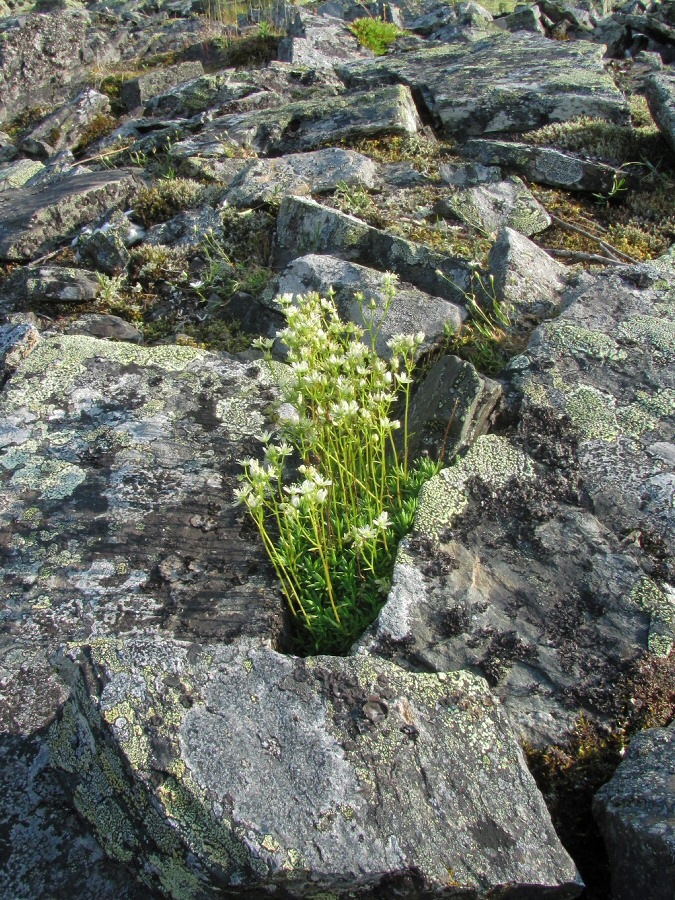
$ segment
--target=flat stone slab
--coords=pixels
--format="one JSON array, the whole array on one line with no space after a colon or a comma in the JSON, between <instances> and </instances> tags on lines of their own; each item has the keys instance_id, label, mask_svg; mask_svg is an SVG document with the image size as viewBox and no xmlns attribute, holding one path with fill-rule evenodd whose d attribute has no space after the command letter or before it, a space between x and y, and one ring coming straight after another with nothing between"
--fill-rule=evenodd
<instances>
[{"instance_id":1,"label":"flat stone slab","mask_svg":"<svg viewBox=\"0 0 675 900\"><path fill-rule=\"evenodd\" d=\"M617 900L636 900L647 897L651 900L670 900L675 882L675 724L665 728L653 728L637 735L632 740L625 758L609 782L602 787L594 798L593 810L607 847L612 874L612 896Z\"/></svg>"},{"instance_id":2,"label":"flat stone slab","mask_svg":"<svg viewBox=\"0 0 675 900\"><path fill-rule=\"evenodd\" d=\"M374 324L378 331L375 347L380 357L387 358L392 354L387 342L396 334L414 334L423 330L426 339L417 352L426 353L443 336L446 325L458 330L466 316L465 309L440 298L431 296L409 285L397 285L394 299L385 314L385 296L381 272L330 256L311 254L299 258L292 262L279 279L278 292L299 295L313 290L325 296L330 289L335 290L335 299L340 316L365 328L366 324L359 304L355 298L357 292L363 293L367 315L373 314ZM375 301L376 310L368 310L368 303Z\"/></svg>"},{"instance_id":3,"label":"flat stone slab","mask_svg":"<svg viewBox=\"0 0 675 900\"><path fill-rule=\"evenodd\" d=\"M185 62L178 65L159 68L124 83L121 88L120 101L128 111L133 110L141 106L152 97L161 93L172 87L197 78L204 74L201 62Z\"/></svg>"},{"instance_id":4,"label":"flat stone slab","mask_svg":"<svg viewBox=\"0 0 675 900\"><path fill-rule=\"evenodd\" d=\"M224 199L230 205L238 207L250 207L275 200L280 200L288 194L303 195L332 192L341 183L373 189L377 181L377 167L371 159L354 151L337 148L327 148L322 150L300 154L290 154L279 158L254 161L232 181Z\"/></svg>"},{"instance_id":5,"label":"flat stone slab","mask_svg":"<svg viewBox=\"0 0 675 900\"><path fill-rule=\"evenodd\" d=\"M453 137L532 130L551 121L567 121L579 116L597 117L621 124L630 123L626 101L602 65L602 46L580 41L569 42L551 41L538 35L526 33L511 34L500 32L471 42L429 47L406 53L389 55L370 61L348 63L338 67L338 72L349 86L358 90L396 81L409 86L416 92L446 135Z\"/></svg>"},{"instance_id":6,"label":"flat stone slab","mask_svg":"<svg viewBox=\"0 0 675 900\"><path fill-rule=\"evenodd\" d=\"M619 174L615 168L595 161L582 159L569 153L546 147L540 147L517 142L511 142L481 139L474 139L466 142L462 148L462 154L489 166L498 165L513 169L525 175L530 181L571 190L598 192L610 192L616 185Z\"/></svg>"},{"instance_id":7,"label":"flat stone slab","mask_svg":"<svg viewBox=\"0 0 675 900\"><path fill-rule=\"evenodd\" d=\"M486 184L480 184L458 189L436 205L443 214L452 214L465 224L485 234L493 234L503 227L509 227L527 236L543 231L550 226L551 220L544 207L540 204L521 180L516 176L504 180Z\"/></svg>"},{"instance_id":8,"label":"flat stone slab","mask_svg":"<svg viewBox=\"0 0 675 900\"><path fill-rule=\"evenodd\" d=\"M285 265L300 256L311 254L326 255L331 254L346 260L385 271L393 271L402 280L435 297L440 297L458 305L463 305L470 287L473 268L464 258L446 256L421 245L387 233L371 226L352 216L321 205L311 199L291 196L283 199L277 221L275 256L278 265Z\"/></svg>"},{"instance_id":9,"label":"flat stone slab","mask_svg":"<svg viewBox=\"0 0 675 900\"><path fill-rule=\"evenodd\" d=\"M391 85L373 90L286 104L276 108L218 117L198 135L171 145L170 156L177 158L203 155L216 157L229 155L228 145L249 148L263 155L270 155L312 150L322 145L337 143L348 138L414 134L421 125L410 90L402 85Z\"/></svg>"},{"instance_id":10,"label":"flat stone slab","mask_svg":"<svg viewBox=\"0 0 675 900\"><path fill-rule=\"evenodd\" d=\"M675 639L673 474L675 455L675 318L672 301L673 282L647 267L621 270L596 278L558 318L537 328L526 353L507 368L515 433L480 437L459 464L446 469L423 487L413 535L399 551L392 591L371 636L361 643L372 652L436 671L469 669L484 674L500 697L520 734L537 747L561 741L581 711L590 721L607 722L617 716L636 667L648 659L666 665Z\"/></svg>"},{"instance_id":11,"label":"flat stone slab","mask_svg":"<svg viewBox=\"0 0 675 900\"><path fill-rule=\"evenodd\" d=\"M135 172L126 168L114 171L75 174L42 188L20 188L0 193L0 259L11 261L34 259L50 251L72 235L78 227L101 217L104 212L123 205L134 195L138 188Z\"/></svg>"},{"instance_id":12,"label":"flat stone slab","mask_svg":"<svg viewBox=\"0 0 675 900\"><path fill-rule=\"evenodd\" d=\"M378 891L480 899L494 892L514 899L526 885L530 897L572 898L581 890L576 870L557 839L544 804L506 719L481 679L469 674L414 674L382 660L326 657L303 659L284 656L250 641L203 648L174 640L132 638L94 641L69 667L74 686L71 699L51 734L51 751L73 790L80 813L91 822L111 858L125 860L148 887L167 897L197 898L217 890L254 897L275 889L288 897L347 896L351 890L372 898Z\"/></svg>"},{"instance_id":13,"label":"flat stone slab","mask_svg":"<svg viewBox=\"0 0 675 900\"><path fill-rule=\"evenodd\" d=\"M668 72L652 74L647 80L645 86L645 91L651 113L663 136L673 150L675 152L675 76Z\"/></svg>"}]
</instances>

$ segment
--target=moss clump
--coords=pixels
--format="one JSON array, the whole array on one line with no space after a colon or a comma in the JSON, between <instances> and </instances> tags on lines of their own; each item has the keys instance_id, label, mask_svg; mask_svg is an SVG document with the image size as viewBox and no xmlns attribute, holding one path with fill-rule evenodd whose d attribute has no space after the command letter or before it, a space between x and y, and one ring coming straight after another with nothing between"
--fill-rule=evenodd
<instances>
[{"instance_id":1,"label":"moss clump","mask_svg":"<svg viewBox=\"0 0 675 900\"><path fill-rule=\"evenodd\" d=\"M585 117L580 117L566 122L552 123L541 128L527 133L521 137L524 142L537 145L554 147L564 150L581 153L619 165L644 159L654 160L664 156L668 151L659 131L653 122L638 127L617 125L604 120ZM636 109L636 121L645 122L644 110L638 105Z\"/></svg>"},{"instance_id":2,"label":"moss clump","mask_svg":"<svg viewBox=\"0 0 675 900\"><path fill-rule=\"evenodd\" d=\"M10 138L17 138L24 132L38 124L44 118L49 114L49 110L41 107L30 107L18 114L3 128Z\"/></svg>"},{"instance_id":3,"label":"moss clump","mask_svg":"<svg viewBox=\"0 0 675 900\"><path fill-rule=\"evenodd\" d=\"M180 212L198 205L203 196L204 186L192 179L180 178L156 181L151 187L141 189L134 205L135 216L146 226L164 222Z\"/></svg>"},{"instance_id":4,"label":"moss clump","mask_svg":"<svg viewBox=\"0 0 675 900\"><path fill-rule=\"evenodd\" d=\"M350 29L356 36L360 44L368 48L377 56L383 56L387 50L403 32L397 25L374 18L360 18L352 22Z\"/></svg>"},{"instance_id":5,"label":"moss clump","mask_svg":"<svg viewBox=\"0 0 675 900\"><path fill-rule=\"evenodd\" d=\"M84 129L77 143L73 148L73 152L76 156L81 153L91 144L112 132L116 125L116 120L113 116L105 114L98 114L90 121Z\"/></svg>"},{"instance_id":6,"label":"moss clump","mask_svg":"<svg viewBox=\"0 0 675 900\"><path fill-rule=\"evenodd\" d=\"M251 344L251 336L243 333L239 324L236 320L227 320L220 318L211 318L202 322L187 325L183 327L182 332L194 341L194 346L213 351L223 351L231 353L236 353L247 349Z\"/></svg>"}]
</instances>

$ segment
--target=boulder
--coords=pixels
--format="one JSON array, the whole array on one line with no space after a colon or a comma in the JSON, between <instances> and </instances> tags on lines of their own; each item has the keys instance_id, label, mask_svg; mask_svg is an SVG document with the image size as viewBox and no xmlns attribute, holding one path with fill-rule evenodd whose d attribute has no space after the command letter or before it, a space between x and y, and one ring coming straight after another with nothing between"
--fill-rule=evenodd
<instances>
[{"instance_id":1,"label":"boulder","mask_svg":"<svg viewBox=\"0 0 675 900\"><path fill-rule=\"evenodd\" d=\"M526 235L530 235L544 230L550 226L551 220L547 212L518 177L514 176L503 181L480 184L458 189L445 198L437 202L435 208L440 214L454 216L467 225L487 235L493 234L501 228L507 226Z\"/></svg>"},{"instance_id":2,"label":"boulder","mask_svg":"<svg viewBox=\"0 0 675 900\"><path fill-rule=\"evenodd\" d=\"M11 323L0 326L0 388L16 369L22 360L32 352L39 342L40 337L36 327L32 323L27 322Z\"/></svg>"},{"instance_id":3,"label":"boulder","mask_svg":"<svg viewBox=\"0 0 675 900\"><path fill-rule=\"evenodd\" d=\"M259 452L258 434L268 426L276 394L261 365L240 363L194 348L171 346L149 348L77 335L46 336L19 365L0 393L0 585L2 628L0 635L0 819L4 835L2 891L7 897L69 895L69 886L104 897L147 898L147 890L137 891L128 872L105 860L99 845L73 812L71 800L51 768L46 732L69 693L49 662L59 645L133 630L177 635L183 640L204 643L230 641L238 635L259 635L276 642L285 624L283 609L262 549L232 498L241 459Z\"/></svg>"},{"instance_id":4,"label":"boulder","mask_svg":"<svg viewBox=\"0 0 675 900\"><path fill-rule=\"evenodd\" d=\"M147 887L168 898L196 898L210 892L254 897L277 892L289 898L360 895L365 897L427 895L480 899L491 893L514 898L526 890L531 898L572 898L581 890L578 874L555 835L547 811L504 716L482 680L467 673L456 675L412 673L379 659L323 657L304 659L283 656L251 640L205 647L174 640L138 637L98 640L62 662L73 683L71 698L49 736L55 761L73 790L80 813L91 822L110 857L127 861Z\"/></svg>"},{"instance_id":5,"label":"boulder","mask_svg":"<svg viewBox=\"0 0 675 900\"><path fill-rule=\"evenodd\" d=\"M511 228L505 228L500 231L490 252L488 268L493 280L492 286L498 300L505 304L515 333L521 333L541 321L558 313L562 304L562 295L567 285L567 269L530 240Z\"/></svg>"},{"instance_id":6,"label":"boulder","mask_svg":"<svg viewBox=\"0 0 675 900\"><path fill-rule=\"evenodd\" d=\"M177 65L158 68L122 84L120 94L120 102L128 112L143 106L150 98L162 93L168 89L184 82L190 81L203 75L203 68L200 62L185 62Z\"/></svg>"},{"instance_id":7,"label":"boulder","mask_svg":"<svg viewBox=\"0 0 675 900\"><path fill-rule=\"evenodd\" d=\"M0 260L15 261L37 258L67 240L79 226L100 217L103 212L124 205L138 189L135 173L127 168L114 171L74 174L42 189L25 187L0 193Z\"/></svg>"},{"instance_id":8,"label":"boulder","mask_svg":"<svg viewBox=\"0 0 675 900\"><path fill-rule=\"evenodd\" d=\"M195 156L201 154L223 156L232 155L227 144L248 148L264 155L272 155L311 150L323 145L353 138L414 134L421 125L410 90L400 84L372 90L286 104L279 108L225 116L216 119L197 136L175 143L171 148L170 155L175 158Z\"/></svg>"},{"instance_id":9,"label":"boulder","mask_svg":"<svg viewBox=\"0 0 675 900\"><path fill-rule=\"evenodd\" d=\"M675 152L675 76L669 73L655 73L648 77L645 83L646 94L652 116L668 144Z\"/></svg>"},{"instance_id":10,"label":"boulder","mask_svg":"<svg viewBox=\"0 0 675 900\"><path fill-rule=\"evenodd\" d=\"M370 636L362 641L361 649L430 671L475 670L489 679L522 737L538 748L563 741L580 714L596 724L615 720L630 694L631 673L650 659L668 663L675 638L674 571L675 528L672 513L675 374L673 305L667 299L674 283L652 269L638 266L596 277L558 318L537 328L525 354L513 360L507 370L509 397L520 401L511 411L511 434L480 436L460 463L443 471L423 487L413 534L399 550L392 591Z\"/></svg>"},{"instance_id":11,"label":"boulder","mask_svg":"<svg viewBox=\"0 0 675 900\"><path fill-rule=\"evenodd\" d=\"M135 326L115 315L90 313L80 317L65 329L67 334L84 335L107 340L125 341L136 344L143 343L143 335Z\"/></svg>"},{"instance_id":12,"label":"boulder","mask_svg":"<svg viewBox=\"0 0 675 900\"><path fill-rule=\"evenodd\" d=\"M430 350L442 337L447 327L458 329L467 315L463 308L440 298L431 296L409 285L403 284L397 285L394 299L385 312L385 293L380 272L333 257L309 254L293 261L279 279L278 292L300 295L312 290L324 295L332 288L335 292L335 298L340 316L365 328L367 317L373 316L373 323L378 331L375 347L379 355L385 359L392 355L387 343L395 334L424 332L425 340L418 350L420 355ZM359 291L364 297L363 309L354 297ZM376 309L368 309L371 302L375 303Z\"/></svg>"},{"instance_id":13,"label":"boulder","mask_svg":"<svg viewBox=\"0 0 675 900\"><path fill-rule=\"evenodd\" d=\"M495 25L510 32L525 31L532 32L537 34L544 35L545 31L541 19L541 11L537 5L523 4L517 4L513 12L507 15L502 16L495 20Z\"/></svg>"},{"instance_id":14,"label":"boulder","mask_svg":"<svg viewBox=\"0 0 675 900\"><path fill-rule=\"evenodd\" d=\"M309 254L333 254L348 261L395 273L404 281L429 294L463 306L471 283L472 265L464 259L440 254L426 247L376 229L351 216L321 205L310 199L295 197L286 197L281 205L277 221L275 257L277 264L285 265L297 257Z\"/></svg>"},{"instance_id":15,"label":"boulder","mask_svg":"<svg viewBox=\"0 0 675 900\"><path fill-rule=\"evenodd\" d=\"M465 162L463 163L442 163L439 167L440 178L446 183L458 188L464 188L475 185L496 183L502 180L501 170L498 166L490 165L483 165L479 163Z\"/></svg>"},{"instance_id":16,"label":"boulder","mask_svg":"<svg viewBox=\"0 0 675 900\"><path fill-rule=\"evenodd\" d=\"M342 21L327 15L313 15L299 7L287 30L287 36L280 41L278 53L278 60L313 69L330 69L337 63L360 58L372 58L374 53L360 45L357 38Z\"/></svg>"},{"instance_id":17,"label":"boulder","mask_svg":"<svg viewBox=\"0 0 675 900\"><path fill-rule=\"evenodd\" d=\"M192 210L183 211L166 222L154 226L148 229L146 236L146 243L156 245L165 244L173 246L196 248L202 247L206 237L218 239L222 237L223 231L222 217L219 211L207 206Z\"/></svg>"},{"instance_id":18,"label":"boulder","mask_svg":"<svg viewBox=\"0 0 675 900\"><path fill-rule=\"evenodd\" d=\"M70 267L43 266L35 268L26 268L20 271L21 292L26 302L31 305L43 303L81 303L95 299L102 290L94 272Z\"/></svg>"},{"instance_id":19,"label":"boulder","mask_svg":"<svg viewBox=\"0 0 675 900\"><path fill-rule=\"evenodd\" d=\"M583 159L577 156L551 148L534 146L522 143L481 139L472 139L464 144L462 154L476 160L487 166L503 166L521 173L531 181L565 189L607 193L616 187L620 174L614 167L596 161Z\"/></svg>"},{"instance_id":20,"label":"boulder","mask_svg":"<svg viewBox=\"0 0 675 900\"><path fill-rule=\"evenodd\" d=\"M521 32L516 34L499 32L469 43L427 47L407 53L340 65L337 70L351 88L375 88L384 83L398 82L409 86L423 102L428 112L448 137L463 138L473 135L528 131L552 121L566 121L581 116L597 117L619 124L629 124L627 103L602 65L602 48L582 41L570 42L550 41L538 35Z\"/></svg>"},{"instance_id":21,"label":"boulder","mask_svg":"<svg viewBox=\"0 0 675 900\"><path fill-rule=\"evenodd\" d=\"M499 383L478 373L472 364L453 356L442 356L432 367L414 394L410 408L409 434L408 449L412 458L427 454L433 459L452 460L456 454L466 452L478 437L486 433L492 423L492 417L502 394L502 388Z\"/></svg>"},{"instance_id":22,"label":"boulder","mask_svg":"<svg viewBox=\"0 0 675 900\"><path fill-rule=\"evenodd\" d=\"M275 200L279 201L288 194L303 195L332 192L342 183L370 188L375 187L377 176L376 164L370 159L356 152L337 148L328 148L302 154L292 154L274 159L257 160L252 162L231 182L224 199L230 205L237 207L251 207Z\"/></svg>"},{"instance_id":23,"label":"boulder","mask_svg":"<svg viewBox=\"0 0 675 900\"><path fill-rule=\"evenodd\" d=\"M64 105L48 116L21 141L21 149L25 152L42 159L50 158L63 149L72 149L92 125L98 117L103 117L104 123L110 110L110 101L107 96L89 87L79 94L75 99Z\"/></svg>"},{"instance_id":24,"label":"boulder","mask_svg":"<svg viewBox=\"0 0 675 900\"><path fill-rule=\"evenodd\" d=\"M675 773L675 723L666 728L654 728L636 735L631 742L624 760L618 767L611 780L600 789L593 800L593 812L603 835L609 857L612 876L612 895L615 900L637 900L648 897L652 900L670 900L675 882L675 793L672 786Z\"/></svg>"}]
</instances>

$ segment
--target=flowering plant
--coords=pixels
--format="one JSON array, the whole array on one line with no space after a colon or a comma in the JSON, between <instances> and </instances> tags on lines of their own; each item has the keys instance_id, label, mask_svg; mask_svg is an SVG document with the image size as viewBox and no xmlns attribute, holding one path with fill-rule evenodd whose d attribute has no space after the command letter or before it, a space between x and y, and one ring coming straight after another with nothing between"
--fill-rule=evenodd
<instances>
[{"instance_id":1,"label":"flowering plant","mask_svg":"<svg viewBox=\"0 0 675 900\"><path fill-rule=\"evenodd\" d=\"M407 449L409 404L415 358L425 335L396 335L388 343L389 359L380 359L374 349L382 320L395 294L394 276L385 276L385 310L358 297L366 328L340 321L332 294L279 297L288 325L279 335L288 350L288 368L278 382L284 398L294 411L280 423L280 443L274 443L270 434L263 434L264 460L247 459L237 495L253 517L300 630L302 648L311 652L343 653L376 616L388 591L397 541L411 527L419 486L438 468L427 460L410 467ZM286 469L295 458L297 480L287 484ZM402 441L396 442L393 432L402 429ZM394 418L394 407L400 408L401 419ZM272 342L259 342L269 350Z\"/></svg>"}]
</instances>

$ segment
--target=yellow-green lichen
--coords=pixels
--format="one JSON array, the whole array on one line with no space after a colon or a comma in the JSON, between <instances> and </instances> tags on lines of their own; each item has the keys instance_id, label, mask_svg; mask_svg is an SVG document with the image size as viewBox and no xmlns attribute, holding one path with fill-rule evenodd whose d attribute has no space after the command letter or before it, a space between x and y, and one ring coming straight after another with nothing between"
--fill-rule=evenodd
<instances>
[{"instance_id":1,"label":"yellow-green lichen","mask_svg":"<svg viewBox=\"0 0 675 900\"><path fill-rule=\"evenodd\" d=\"M78 467L70 463L58 460L49 460L36 458L28 461L15 471L10 481L11 485L27 490L39 492L40 499L47 500L62 500L69 496L86 480L86 473Z\"/></svg>"},{"instance_id":2,"label":"yellow-green lichen","mask_svg":"<svg viewBox=\"0 0 675 900\"><path fill-rule=\"evenodd\" d=\"M465 485L470 477L478 477L496 490L502 487L513 477L531 477L533 471L530 459L506 439L495 435L488 435L479 438L464 459L454 467L444 469L425 484L420 492L419 503L415 521L415 529L430 537L437 537L444 528L449 526L468 506L469 500Z\"/></svg>"},{"instance_id":3,"label":"yellow-green lichen","mask_svg":"<svg viewBox=\"0 0 675 900\"><path fill-rule=\"evenodd\" d=\"M243 396L219 400L216 407L216 414L227 428L229 433L234 433L242 435L253 435L260 434L264 427L265 421L263 415L258 411L252 408L250 402Z\"/></svg>"},{"instance_id":4,"label":"yellow-green lichen","mask_svg":"<svg viewBox=\"0 0 675 900\"><path fill-rule=\"evenodd\" d=\"M628 598L630 605L650 615L650 623L648 641L648 649L654 655L660 657L667 657L671 652L675 638L675 598L669 589L668 593L648 577L643 577L633 588Z\"/></svg>"},{"instance_id":5,"label":"yellow-green lichen","mask_svg":"<svg viewBox=\"0 0 675 900\"><path fill-rule=\"evenodd\" d=\"M583 441L600 440L611 442L616 440L620 432L614 407L614 398L591 386L582 385L569 391L566 397L565 409L570 419L572 426Z\"/></svg>"},{"instance_id":6,"label":"yellow-green lichen","mask_svg":"<svg viewBox=\"0 0 675 900\"><path fill-rule=\"evenodd\" d=\"M570 353L575 356L583 354L588 357L601 360L620 361L626 358L626 352L620 348L615 340L603 332L589 329L563 322L546 323L545 328L551 344L553 348L560 352Z\"/></svg>"},{"instance_id":7,"label":"yellow-green lichen","mask_svg":"<svg viewBox=\"0 0 675 900\"><path fill-rule=\"evenodd\" d=\"M618 330L620 335L636 343L641 344L648 340L652 348L667 354L675 353L675 322L666 319L645 315L637 315L631 317L620 324Z\"/></svg>"}]
</instances>

